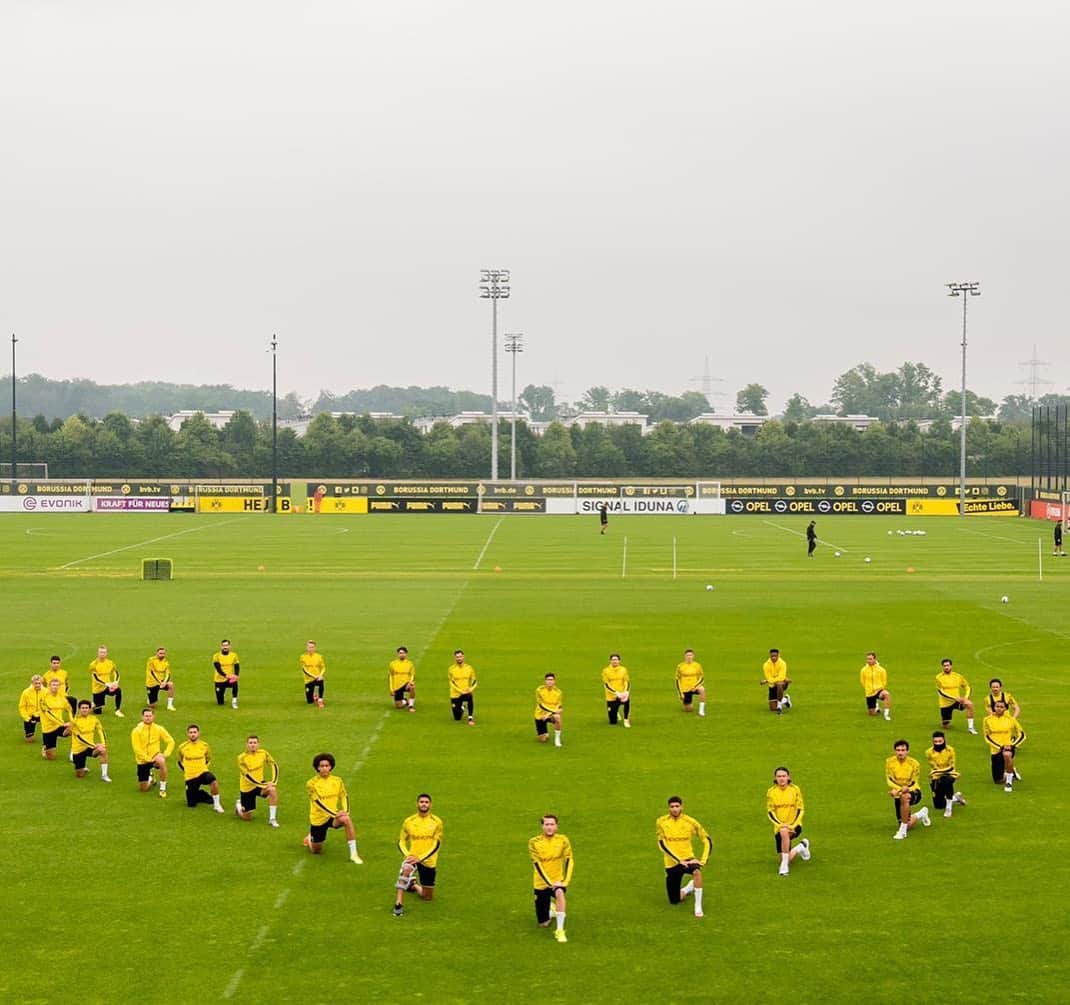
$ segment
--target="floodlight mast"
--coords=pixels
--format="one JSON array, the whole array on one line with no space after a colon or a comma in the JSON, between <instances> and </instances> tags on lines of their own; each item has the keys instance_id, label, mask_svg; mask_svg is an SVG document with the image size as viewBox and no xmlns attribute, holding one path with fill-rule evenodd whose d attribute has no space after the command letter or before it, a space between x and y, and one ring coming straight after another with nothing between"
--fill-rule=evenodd
<instances>
[{"instance_id":1,"label":"floodlight mast","mask_svg":"<svg viewBox=\"0 0 1070 1005\"><path fill-rule=\"evenodd\" d=\"M491 480L498 480L498 351L497 344L498 300L510 298L510 269L483 269L480 273L480 298L491 300L492 308L492 423Z\"/></svg>"},{"instance_id":2,"label":"floodlight mast","mask_svg":"<svg viewBox=\"0 0 1070 1005\"><path fill-rule=\"evenodd\" d=\"M278 512L278 471L277 448L277 349L278 343L277 334L273 334L270 344L270 349L272 356L272 486L270 512L274 514Z\"/></svg>"},{"instance_id":3,"label":"floodlight mast","mask_svg":"<svg viewBox=\"0 0 1070 1005\"><path fill-rule=\"evenodd\" d=\"M12 416L11 431L11 493L15 496L17 485L17 438L16 427L17 423L16 400L16 346L18 339L13 332L11 338L11 412Z\"/></svg>"},{"instance_id":4,"label":"floodlight mast","mask_svg":"<svg viewBox=\"0 0 1070 1005\"><path fill-rule=\"evenodd\" d=\"M966 516L966 450L967 416L966 362L967 346L967 306L970 296L980 296L980 282L969 282L967 283L948 283L949 296L962 298L962 334L961 347L962 351L961 398L960 455L960 516Z\"/></svg>"},{"instance_id":5,"label":"floodlight mast","mask_svg":"<svg viewBox=\"0 0 1070 1005\"><path fill-rule=\"evenodd\" d=\"M516 376L516 354L523 352L524 333L506 333L504 337L505 341L505 351L511 354L512 358L512 412L511 435L511 466L510 475L511 481L515 482L517 477L517 459L516 436L517 413Z\"/></svg>"}]
</instances>

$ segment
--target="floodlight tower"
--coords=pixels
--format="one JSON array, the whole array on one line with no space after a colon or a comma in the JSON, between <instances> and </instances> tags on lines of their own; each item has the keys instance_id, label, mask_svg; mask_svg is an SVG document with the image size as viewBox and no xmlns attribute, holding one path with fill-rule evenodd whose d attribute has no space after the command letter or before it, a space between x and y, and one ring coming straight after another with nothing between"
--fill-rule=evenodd
<instances>
[{"instance_id":1,"label":"floodlight tower","mask_svg":"<svg viewBox=\"0 0 1070 1005\"><path fill-rule=\"evenodd\" d=\"M978 281L967 283L948 283L949 296L962 298L962 338L961 342L962 356L960 451L960 516L966 516L966 448L967 414L966 362L967 346L967 306L970 296L980 296L980 286Z\"/></svg>"},{"instance_id":2,"label":"floodlight tower","mask_svg":"<svg viewBox=\"0 0 1070 1005\"><path fill-rule=\"evenodd\" d=\"M498 299L508 299L510 295L510 271L506 269L483 269L480 274L480 298L491 300L492 308L492 435L491 480L498 480L498 391L497 386L498 374L497 337Z\"/></svg>"},{"instance_id":3,"label":"floodlight tower","mask_svg":"<svg viewBox=\"0 0 1070 1005\"><path fill-rule=\"evenodd\" d=\"M16 492L17 470L16 422L17 418L16 405L16 350L17 338L13 332L11 338L12 355L11 372L11 411L12 415L11 432L11 490L13 496Z\"/></svg>"},{"instance_id":4,"label":"floodlight tower","mask_svg":"<svg viewBox=\"0 0 1070 1005\"><path fill-rule=\"evenodd\" d=\"M278 513L278 471L277 448L277 347L278 343L277 334L273 334L270 345L270 349L272 356L272 476L271 513Z\"/></svg>"},{"instance_id":5,"label":"floodlight tower","mask_svg":"<svg viewBox=\"0 0 1070 1005\"><path fill-rule=\"evenodd\" d=\"M523 351L523 343L524 337L523 333L506 333L504 337L505 341L505 351L511 354L512 358L512 413L511 436L511 481L516 481L517 475L516 440L516 412L517 406L516 383L516 356Z\"/></svg>"}]
</instances>

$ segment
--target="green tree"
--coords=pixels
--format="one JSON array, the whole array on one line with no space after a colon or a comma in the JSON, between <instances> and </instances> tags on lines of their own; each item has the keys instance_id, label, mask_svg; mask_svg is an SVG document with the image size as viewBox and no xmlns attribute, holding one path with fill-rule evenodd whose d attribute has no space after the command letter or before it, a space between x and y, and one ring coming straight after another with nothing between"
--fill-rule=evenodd
<instances>
[{"instance_id":1,"label":"green tree","mask_svg":"<svg viewBox=\"0 0 1070 1005\"><path fill-rule=\"evenodd\" d=\"M545 478L565 478L573 476L576 471L576 452L567 429L557 421L548 426L539 442L536 454L538 475Z\"/></svg>"},{"instance_id":2,"label":"green tree","mask_svg":"<svg viewBox=\"0 0 1070 1005\"><path fill-rule=\"evenodd\" d=\"M783 420L799 422L811 418L818 413L815 407L800 393L796 392L787 401L783 415Z\"/></svg>"},{"instance_id":3,"label":"green tree","mask_svg":"<svg viewBox=\"0 0 1070 1005\"><path fill-rule=\"evenodd\" d=\"M608 412L610 408L612 397L609 389L603 386L594 386L585 391L580 401L580 406L584 411L595 412Z\"/></svg>"},{"instance_id":4,"label":"green tree","mask_svg":"<svg viewBox=\"0 0 1070 1005\"><path fill-rule=\"evenodd\" d=\"M519 395L519 399L532 421L541 422L552 421L556 416L556 410L555 394L552 387L546 385L536 386L529 383Z\"/></svg>"},{"instance_id":5,"label":"green tree","mask_svg":"<svg viewBox=\"0 0 1070 1005\"><path fill-rule=\"evenodd\" d=\"M766 402L769 392L765 387L757 383L749 383L736 394L736 407L737 413L747 413L757 415L768 415Z\"/></svg>"}]
</instances>

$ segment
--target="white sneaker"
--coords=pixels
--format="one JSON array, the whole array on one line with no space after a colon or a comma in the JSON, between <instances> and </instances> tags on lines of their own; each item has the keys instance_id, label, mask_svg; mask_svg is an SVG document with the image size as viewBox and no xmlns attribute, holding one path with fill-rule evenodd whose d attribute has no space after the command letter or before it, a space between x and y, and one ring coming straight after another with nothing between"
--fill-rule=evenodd
<instances>
[{"instance_id":1,"label":"white sneaker","mask_svg":"<svg viewBox=\"0 0 1070 1005\"><path fill-rule=\"evenodd\" d=\"M957 803L963 806L967 806L967 801L964 796L961 792L955 792L953 798L952 802Z\"/></svg>"},{"instance_id":2,"label":"white sneaker","mask_svg":"<svg viewBox=\"0 0 1070 1005\"><path fill-rule=\"evenodd\" d=\"M891 719L890 710L884 709L883 716L886 721L890 721Z\"/></svg>"},{"instance_id":3,"label":"white sneaker","mask_svg":"<svg viewBox=\"0 0 1070 1005\"><path fill-rule=\"evenodd\" d=\"M238 709L238 701L236 698L231 700L231 707L234 709Z\"/></svg>"},{"instance_id":4,"label":"white sneaker","mask_svg":"<svg viewBox=\"0 0 1070 1005\"><path fill-rule=\"evenodd\" d=\"M1013 787L1011 783L1007 783L1004 787L1004 791L1010 794L1013 790Z\"/></svg>"},{"instance_id":5,"label":"white sneaker","mask_svg":"<svg viewBox=\"0 0 1070 1005\"><path fill-rule=\"evenodd\" d=\"M812 856L810 849L810 843L809 839L802 839L797 846L800 858L804 861L809 861Z\"/></svg>"},{"instance_id":6,"label":"white sneaker","mask_svg":"<svg viewBox=\"0 0 1070 1005\"><path fill-rule=\"evenodd\" d=\"M631 728L631 725L629 720L624 718L623 723L624 728Z\"/></svg>"},{"instance_id":7,"label":"white sneaker","mask_svg":"<svg viewBox=\"0 0 1070 1005\"><path fill-rule=\"evenodd\" d=\"M906 831L898 830L893 836L893 840L901 840L906 839L908 835L907 835Z\"/></svg>"},{"instance_id":8,"label":"white sneaker","mask_svg":"<svg viewBox=\"0 0 1070 1005\"><path fill-rule=\"evenodd\" d=\"M975 728L971 727L967 731L972 735L978 735L978 731Z\"/></svg>"},{"instance_id":9,"label":"white sneaker","mask_svg":"<svg viewBox=\"0 0 1070 1005\"><path fill-rule=\"evenodd\" d=\"M240 818L241 812L241 803L239 799L235 804L234 809L235 814Z\"/></svg>"},{"instance_id":10,"label":"white sneaker","mask_svg":"<svg viewBox=\"0 0 1070 1005\"><path fill-rule=\"evenodd\" d=\"M948 804L945 809L943 815L946 818L952 818L952 804Z\"/></svg>"},{"instance_id":11,"label":"white sneaker","mask_svg":"<svg viewBox=\"0 0 1070 1005\"><path fill-rule=\"evenodd\" d=\"M173 703L168 703L166 710L169 711L176 711L176 708Z\"/></svg>"},{"instance_id":12,"label":"white sneaker","mask_svg":"<svg viewBox=\"0 0 1070 1005\"><path fill-rule=\"evenodd\" d=\"M698 717L703 717L707 716L705 711L701 711L699 712L698 713Z\"/></svg>"},{"instance_id":13,"label":"white sneaker","mask_svg":"<svg viewBox=\"0 0 1070 1005\"><path fill-rule=\"evenodd\" d=\"M783 697L784 706L789 709L793 707L790 695L789 696L786 692Z\"/></svg>"},{"instance_id":14,"label":"white sneaker","mask_svg":"<svg viewBox=\"0 0 1070 1005\"><path fill-rule=\"evenodd\" d=\"M274 828L278 828L280 826L278 820L269 818L268 822L270 827Z\"/></svg>"},{"instance_id":15,"label":"white sneaker","mask_svg":"<svg viewBox=\"0 0 1070 1005\"><path fill-rule=\"evenodd\" d=\"M696 908L694 915L696 919L702 919L704 916L702 911Z\"/></svg>"},{"instance_id":16,"label":"white sneaker","mask_svg":"<svg viewBox=\"0 0 1070 1005\"><path fill-rule=\"evenodd\" d=\"M778 875L783 876L789 875L789 868L787 864L781 864L778 869Z\"/></svg>"},{"instance_id":17,"label":"white sneaker","mask_svg":"<svg viewBox=\"0 0 1070 1005\"><path fill-rule=\"evenodd\" d=\"M125 714L121 712L122 711L117 709L114 713L115 716L121 718L125 718Z\"/></svg>"},{"instance_id":18,"label":"white sneaker","mask_svg":"<svg viewBox=\"0 0 1070 1005\"><path fill-rule=\"evenodd\" d=\"M918 819L922 822L923 826L930 827L932 822L929 816L928 807L923 807L916 815Z\"/></svg>"},{"instance_id":19,"label":"white sneaker","mask_svg":"<svg viewBox=\"0 0 1070 1005\"><path fill-rule=\"evenodd\" d=\"M1020 781L1022 780L1022 777L1017 769L1018 768L1013 768L1013 773L1015 780Z\"/></svg>"},{"instance_id":20,"label":"white sneaker","mask_svg":"<svg viewBox=\"0 0 1070 1005\"><path fill-rule=\"evenodd\" d=\"M693 893L694 887L693 882L689 882L688 884L684 886L681 890L681 899L685 898L689 896Z\"/></svg>"},{"instance_id":21,"label":"white sneaker","mask_svg":"<svg viewBox=\"0 0 1070 1005\"><path fill-rule=\"evenodd\" d=\"M104 775L101 780L106 783L111 783L112 779L108 776Z\"/></svg>"},{"instance_id":22,"label":"white sneaker","mask_svg":"<svg viewBox=\"0 0 1070 1005\"><path fill-rule=\"evenodd\" d=\"M213 805L214 812L221 814L225 813L224 808L220 805Z\"/></svg>"}]
</instances>

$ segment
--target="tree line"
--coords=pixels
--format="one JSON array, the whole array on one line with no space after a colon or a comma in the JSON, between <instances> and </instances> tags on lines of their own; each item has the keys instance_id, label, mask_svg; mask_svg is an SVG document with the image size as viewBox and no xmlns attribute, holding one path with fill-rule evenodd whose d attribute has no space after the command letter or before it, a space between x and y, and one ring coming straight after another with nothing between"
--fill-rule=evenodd
<instances>
[{"instance_id":1,"label":"tree line","mask_svg":"<svg viewBox=\"0 0 1070 1005\"><path fill-rule=\"evenodd\" d=\"M911 421L874 424L863 432L842 424L768 420L753 437L704 425L660 422L644 435L637 425L570 427L555 421L538 437L523 420L517 426L517 470L520 478L635 477L727 479L754 476L791 477L918 476L954 478L958 473L959 437L945 417L923 432ZM139 422L116 412L97 420L76 415L65 420L19 420L17 432L18 461L48 463L50 477L268 478L272 473L271 421L257 421L251 413L241 409L219 430L200 413L194 415L175 433L159 415ZM487 478L491 462L491 432L485 423L456 428L439 421L425 435L410 421L324 413L315 416L302 438L289 428L278 429L278 471L281 477L340 478ZM967 428L968 474L994 477L1029 473L1031 432L1027 426L973 420ZM11 427L9 418L0 421L0 460L10 459ZM501 426L499 469L509 471L509 426Z\"/></svg>"}]
</instances>

